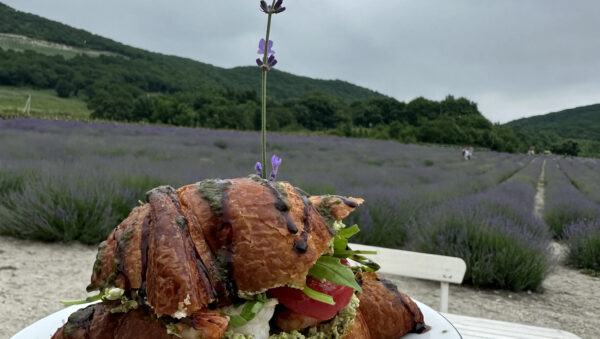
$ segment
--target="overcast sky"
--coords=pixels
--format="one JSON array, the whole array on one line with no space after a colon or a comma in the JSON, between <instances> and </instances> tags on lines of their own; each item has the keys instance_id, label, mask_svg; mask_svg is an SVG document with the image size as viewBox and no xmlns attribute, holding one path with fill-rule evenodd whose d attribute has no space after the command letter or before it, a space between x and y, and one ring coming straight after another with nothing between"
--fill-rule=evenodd
<instances>
[{"instance_id":1,"label":"overcast sky","mask_svg":"<svg viewBox=\"0 0 600 339\"><path fill-rule=\"evenodd\" d=\"M466 97L477 102L482 113L493 122L506 122L517 118L600 102L600 1L566 0L562 1L544 0L370 0L284 0L287 11L273 17L272 33L279 69L300 75L325 79L343 79L404 101L420 96L438 100L449 94ZM254 64L258 40L265 35L266 16L258 10L258 0L93 0L0 0L13 8L42 16L128 44L153 51L187 57L218 66L229 67Z\"/></svg>"}]
</instances>

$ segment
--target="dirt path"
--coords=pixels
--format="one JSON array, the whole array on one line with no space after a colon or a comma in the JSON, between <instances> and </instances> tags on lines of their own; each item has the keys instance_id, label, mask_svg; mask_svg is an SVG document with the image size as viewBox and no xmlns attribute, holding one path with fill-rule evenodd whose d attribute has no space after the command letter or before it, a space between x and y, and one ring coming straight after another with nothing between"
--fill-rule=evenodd
<instances>
[{"instance_id":1,"label":"dirt path","mask_svg":"<svg viewBox=\"0 0 600 339\"><path fill-rule=\"evenodd\" d=\"M545 175L546 159L544 159L542 166L541 171L537 185L537 191L534 200L534 210L533 212L536 217L543 219L543 210L545 202Z\"/></svg>"},{"instance_id":2,"label":"dirt path","mask_svg":"<svg viewBox=\"0 0 600 339\"><path fill-rule=\"evenodd\" d=\"M59 299L81 299L87 296L85 289L90 280L91 270L96 255L96 248L77 244L70 245L58 244L50 244L19 240L0 236L0 338L7 338L26 326L47 315L62 309Z\"/></svg>"}]
</instances>

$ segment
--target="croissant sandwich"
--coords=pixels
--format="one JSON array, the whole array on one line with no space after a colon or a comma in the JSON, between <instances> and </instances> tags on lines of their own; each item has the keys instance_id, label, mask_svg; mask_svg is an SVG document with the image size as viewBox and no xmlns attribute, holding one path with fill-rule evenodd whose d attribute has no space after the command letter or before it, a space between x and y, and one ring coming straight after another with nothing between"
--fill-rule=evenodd
<instances>
[{"instance_id":1,"label":"croissant sandwich","mask_svg":"<svg viewBox=\"0 0 600 339\"><path fill-rule=\"evenodd\" d=\"M425 328L422 314L411 298L399 292L393 284L378 277L374 271L377 265L348 247L347 239L359 230L357 226L347 227L341 222L364 200L331 195L311 196L286 182L269 181L253 176L228 180L210 179L176 189L165 185L147 192L147 203L135 208L99 247L88 291L99 291L99 295L86 299L102 301L73 313L52 339L105 338L245 338L266 339L335 338L396 339L409 332L419 332Z\"/></svg>"}]
</instances>

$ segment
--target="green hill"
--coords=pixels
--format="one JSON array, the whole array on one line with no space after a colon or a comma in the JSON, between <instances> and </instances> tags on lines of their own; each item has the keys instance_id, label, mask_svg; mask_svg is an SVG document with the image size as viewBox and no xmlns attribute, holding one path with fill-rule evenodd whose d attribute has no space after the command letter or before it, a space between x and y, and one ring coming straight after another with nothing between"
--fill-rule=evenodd
<instances>
[{"instance_id":1,"label":"green hill","mask_svg":"<svg viewBox=\"0 0 600 339\"><path fill-rule=\"evenodd\" d=\"M52 55L52 47L60 44L55 50L57 55L68 53L68 60L45 60L64 67L84 69L81 59L95 52L103 56L103 60L85 61L99 66L107 76L95 77L96 81L132 80L136 81L135 86L146 92L170 92L210 87L225 89L260 91L260 70L256 67L241 67L230 69L221 68L189 59L149 52L122 44L100 36L31 14L18 11L0 3L0 33L5 33L0 36L0 55L5 57L0 59L0 67L4 70L14 65L15 56L6 51L30 51ZM331 95L343 101L364 100L384 96L371 90L338 80L319 80L298 76L275 69L270 76L270 95L279 98L299 97L309 92L317 91ZM35 87L47 88L54 87L60 78L67 81L62 74L47 74L33 66L28 66L19 61L18 70L37 74L45 79L15 79L14 74L10 78L0 72L0 84L9 85L31 85ZM26 54L17 56L33 63L44 59ZM84 72L76 72L84 75L82 80L87 80ZM102 64L108 65L112 68L107 70ZM117 58L117 54L126 58ZM91 74L99 75L97 71Z\"/></svg>"},{"instance_id":2,"label":"green hill","mask_svg":"<svg viewBox=\"0 0 600 339\"><path fill-rule=\"evenodd\" d=\"M600 156L600 104L593 104L595 105L584 106L516 120L505 124L529 139L532 145L539 149L549 149L570 139L578 143L580 150L580 155L596 156Z\"/></svg>"},{"instance_id":3,"label":"green hill","mask_svg":"<svg viewBox=\"0 0 600 339\"><path fill-rule=\"evenodd\" d=\"M600 141L600 104L579 107L527 118L520 119L509 122L508 125L531 133L536 133L540 131L552 132L564 138L571 138L588 139Z\"/></svg>"}]
</instances>

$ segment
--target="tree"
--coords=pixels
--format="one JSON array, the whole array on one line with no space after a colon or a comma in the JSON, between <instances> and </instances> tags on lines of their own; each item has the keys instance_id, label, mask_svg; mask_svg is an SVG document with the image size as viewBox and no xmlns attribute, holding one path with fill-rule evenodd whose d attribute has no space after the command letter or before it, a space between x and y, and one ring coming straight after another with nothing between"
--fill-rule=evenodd
<instances>
[{"instance_id":1,"label":"tree","mask_svg":"<svg viewBox=\"0 0 600 339\"><path fill-rule=\"evenodd\" d=\"M71 83L64 79L60 79L57 83L55 89L57 93L58 96L62 98L68 98L73 90L73 87Z\"/></svg>"},{"instance_id":2,"label":"tree","mask_svg":"<svg viewBox=\"0 0 600 339\"><path fill-rule=\"evenodd\" d=\"M579 143L573 140L564 140L551 146L551 150L553 153L571 156L576 156L580 153L580 148Z\"/></svg>"}]
</instances>

